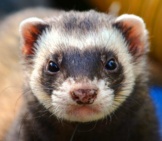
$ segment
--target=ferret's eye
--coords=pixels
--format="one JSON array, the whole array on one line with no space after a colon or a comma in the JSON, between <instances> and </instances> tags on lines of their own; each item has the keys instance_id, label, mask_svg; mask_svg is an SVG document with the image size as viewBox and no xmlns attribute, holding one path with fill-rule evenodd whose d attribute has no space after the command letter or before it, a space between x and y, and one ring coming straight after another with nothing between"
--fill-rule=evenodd
<instances>
[{"instance_id":1,"label":"ferret's eye","mask_svg":"<svg viewBox=\"0 0 162 141\"><path fill-rule=\"evenodd\" d=\"M114 60L116 59L111 59L106 63L105 67L106 69L112 71L116 69L117 67L118 66L116 61Z\"/></svg>"},{"instance_id":2,"label":"ferret's eye","mask_svg":"<svg viewBox=\"0 0 162 141\"><path fill-rule=\"evenodd\" d=\"M50 60L47 67L47 71L51 73L58 72L60 70L58 66L55 62L51 61Z\"/></svg>"}]
</instances>

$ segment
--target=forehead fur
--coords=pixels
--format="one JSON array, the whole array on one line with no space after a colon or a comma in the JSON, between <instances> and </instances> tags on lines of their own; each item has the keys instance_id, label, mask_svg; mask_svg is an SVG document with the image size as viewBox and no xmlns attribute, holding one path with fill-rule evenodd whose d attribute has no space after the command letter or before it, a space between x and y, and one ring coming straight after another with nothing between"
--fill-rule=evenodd
<instances>
[{"instance_id":1,"label":"forehead fur","mask_svg":"<svg viewBox=\"0 0 162 141\"><path fill-rule=\"evenodd\" d=\"M87 49L87 47L89 47L110 48L116 52L122 52L124 49L127 53L127 49L125 41L122 36L117 29L113 28L112 23L115 20L111 16L106 14L100 13L94 11L82 12L76 12L70 11L72 12L65 12L60 15L56 17L51 18L46 21L49 25L50 28L47 28L39 38L37 42L38 43L37 48L38 50L43 48L51 53L55 52L57 50L65 50L65 48L73 47L77 47L81 50ZM118 50L114 47L115 46L119 47ZM120 51L120 46L124 46L126 47L121 47Z\"/></svg>"},{"instance_id":2,"label":"forehead fur","mask_svg":"<svg viewBox=\"0 0 162 141\"><path fill-rule=\"evenodd\" d=\"M62 31L69 32L74 32L78 31L81 32L85 32L99 29L101 27L99 26L108 25L109 27L110 23L115 19L113 17L107 14L96 12L97 11L89 10L91 11L83 12L77 12L75 11L65 12L61 14L57 17L53 17L53 19L50 18L50 19L46 21L53 27L58 29L59 27Z\"/></svg>"},{"instance_id":3,"label":"forehead fur","mask_svg":"<svg viewBox=\"0 0 162 141\"><path fill-rule=\"evenodd\" d=\"M47 28L44 32L39 38L37 42L38 44L37 49L45 48L46 51L48 48L51 53L55 52L57 50L65 50L65 48L73 47L77 47L81 50L87 49L87 47L97 47L104 48L106 47L111 48L116 51L119 50L121 52L120 48L116 50L113 46L124 46L126 47L121 49L127 51L127 49L125 41L119 31L112 27L112 21L114 21L112 17L108 15L99 13L94 11L91 11L87 12L81 12L83 13L77 12L73 12L65 13L56 18L55 16L53 19L47 20L48 25L49 24L50 28Z\"/></svg>"}]
</instances>

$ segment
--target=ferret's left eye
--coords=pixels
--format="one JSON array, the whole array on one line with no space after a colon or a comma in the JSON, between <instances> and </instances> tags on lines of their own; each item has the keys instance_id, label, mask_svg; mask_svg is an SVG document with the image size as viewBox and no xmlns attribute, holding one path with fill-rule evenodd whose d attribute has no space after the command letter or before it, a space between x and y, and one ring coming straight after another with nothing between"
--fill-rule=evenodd
<instances>
[{"instance_id":1,"label":"ferret's left eye","mask_svg":"<svg viewBox=\"0 0 162 141\"><path fill-rule=\"evenodd\" d=\"M58 66L55 62L51 61L48 63L47 70L48 72L53 73L58 72L60 70Z\"/></svg>"},{"instance_id":2,"label":"ferret's left eye","mask_svg":"<svg viewBox=\"0 0 162 141\"><path fill-rule=\"evenodd\" d=\"M114 60L116 59L111 59L108 61L107 62L105 66L106 69L110 71L112 71L116 69L117 67L118 66L116 61Z\"/></svg>"}]
</instances>

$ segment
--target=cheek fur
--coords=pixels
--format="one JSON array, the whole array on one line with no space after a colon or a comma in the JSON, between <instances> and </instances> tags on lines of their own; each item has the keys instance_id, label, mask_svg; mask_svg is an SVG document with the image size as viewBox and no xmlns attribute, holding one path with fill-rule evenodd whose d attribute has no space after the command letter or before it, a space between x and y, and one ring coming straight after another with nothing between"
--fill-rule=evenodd
<instances>
[{"instance_id":1,"label":"cheek fur","mask_svg":"<svg viewBox=\"0 0 162 141\"><path fill-rule=\"evenodd\" d=\"M81 82L76 82L73 78L69 78L62 83L57 89L58 90L53 90L51 95L48 95L42 88L42 86L38 80L37 77L39 77L38 71L34 71L32 75L30 83L34 94L37 98L45 107L47 109L54 115L59 119L61 119L69 121L86 122L98 120L110 115L113 112L122 104L125 99L122 96L122 100L120 97L123 95L130 93L130 91L128 92L127 88L117 95L114 94L114 90L109 87L109 83L107 81L103 80L97 80L96 78L92 81L86 79ZM73 101L70 95L70 91L74 88L74 86L78 85L78 83L85 83L90 86L95 86L98 88L98 92L97 97L94 102L93 104L82 106L83 105L79 105L74 101ZM124 82L127 83L129 82Z\"/></svg>"},{"instance_id":2,"label":"cheek fur","mask_svg":"<svg viewBox=\"0 0 162 141\"><path fill-rule=\"evenodd\" d=\"M51 95L47 94L42 87L42 85L39 78L42 70L42 69L38 67L41 65L36 65L31 77L31 84L32 90L34 94L37 98L44 106L47 109L54 115L59 119L62 119L70 121L85 122L98 120L110 115L112 113L124 102L126 98L131 92L132 87L134 79L132 72L132 67L127 68L129 67L124 66L125 69L123 70L124 76L130 77L129 78L129 80L127 77L123 83L125 85L121 91L121 92L116 95L114 90L110 87L110 81L101 79L99 80L96 78L92 81L87 78L83 78L76 82L77 81L72 78L68 78L62 83L57 86L57 89L53 89L51 93ZM98 94L93 104L89 105L85 105L84 107L79 105L74 101L72 99L70 95L70 92L78 83L83 84L87 84L90 86L94 86L98 88ZM125 63L126 66L129 63ZM126 95L125 97L123 96Z\"/></svg>"}]
</instances>

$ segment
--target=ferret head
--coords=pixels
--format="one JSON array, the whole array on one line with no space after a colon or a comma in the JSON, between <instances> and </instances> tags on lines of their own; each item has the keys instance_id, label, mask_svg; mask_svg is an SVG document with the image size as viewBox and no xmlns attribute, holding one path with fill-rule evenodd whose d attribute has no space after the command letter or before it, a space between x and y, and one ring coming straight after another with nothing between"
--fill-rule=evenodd
<instances>
[{"instance_id":1,"label":"ferret head","mask_svg":"<svg viewBox=\"0 0 162 141\"><path fill-rule=\"evenodd\" d=\"M143 20L135 15L127 15L125 14L116 18L112 18L111 16L93 11L87 12L73 12L63 13L57 17L54 17L44 20L37 18L30 18L23 21L20 26L20 31L22 39L22 52L26 66L27 74L29 78L29 84L34 95L44 107L59 119L78 122L88 122L98 120L104 118L114 112L131 94L137 79L142 73L142 69L144 62L144 57L147 51L147 32Z\"/></svg>"}]
</instances>

